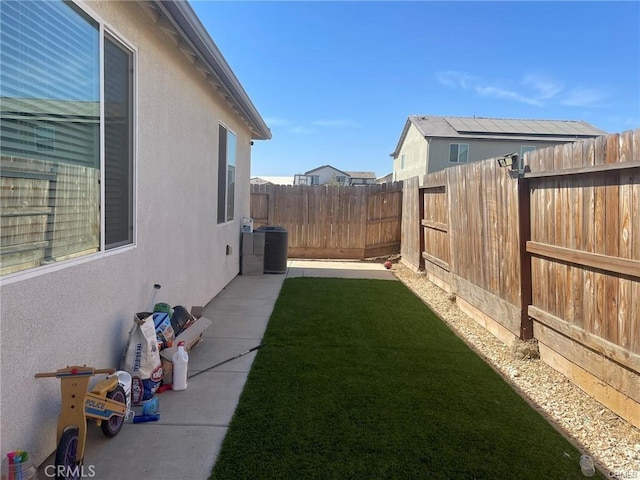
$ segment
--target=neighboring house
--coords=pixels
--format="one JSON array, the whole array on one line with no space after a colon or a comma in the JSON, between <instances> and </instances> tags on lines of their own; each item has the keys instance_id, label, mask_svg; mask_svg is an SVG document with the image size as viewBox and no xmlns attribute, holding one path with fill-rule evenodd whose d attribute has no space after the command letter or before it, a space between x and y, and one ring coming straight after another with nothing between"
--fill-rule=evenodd
<instances>
[{"instance_id":1,"label":"neighboring house","mask_svg":"<svg viewBox=\"0 0 640 480\"><path fill-rule=\"evenodd\" d=\"M303 174L296 174L294 177L294 185L322 185L326 184L343 185L345 186L349 184L349 176L347 173L329 165L323 165L325 166L318 167L308 171Z\"/></svg>"},{"instance_id":2,"label":"neighboring house","mask_svg":"<svg viewBox=\"0 0 640 480\"><path fill-rule=\"evenodd\" d=\"M350 171L346 172L349 177L349 185L370 185L376 183L376 177L374 172L355 172Z\"/></svg>"},{"instance_id":3,"label":"neighboring house","mask_svg":"<svg viewBox=\"0 0 640 480\"><path fill-rule=\"evenodd\" d=\"M288 176L257 176L250 179L250 183L253 185L261 185L265 184L278 185L293 185L294 177Z\"/></svg>"},{"instance_id":4,"label":"neighboring house","mask_svg":"<svg viewBox=\"0 0 640 480\"><path fill-rule=\"evenodd\" d=\"M241 218L249 215L251 141L271 138L269 129L188 2L169 0L137 2L92 2L52 0L45 2L3 2L0 11L0 61L0 184L1 258L0 347L1 352L0 389L1 418L0 453L23 448L37 465L55 450L57 409L61 398L59 380L35 380L33 374L74 365L117 367L124 352L135 313L150 309L154 283L162 285L157 301L186 306L205 305L239 273Z\"/></svg>"},{"instance_id":5,"label":"neighboring house","mask_svg":"<svg viewBox=\"0 0 640 480\"><path fill-rule=\"evenodd\" d=\"M376 179L375 183L378 184L388 183L393 182L393 172L391 172L386 175L381 177L376 178Z\"/></svg>"},{"instance_id":6,"label":"neighboring house","mask_svg":"<svg viewBox=\"0 0 640 480\"><path fill-rule=\"evenodd\" d=\"M348 172L340 170L330 165L325 165L308 171L303 174L295 174L293 185L323 185L328 184L345 186L356 185L375 184L375 173L371 172Z\"/></svg>"},{"instance_id":7,"label":"neighboring house","mask_svg":"<svg viewBox=\"0 0 640 480\"><path fill-rule=\"evenodd\" d=\"M390 155L393 159L393 180L401 180L416 176L420 176L462 163L466 163L516 153L522 158L526 152L555 145L603 135L607 133L582 121L536 120L524 120L471 117L409 116L394 152Z\"/></svg>"}]
</instances>

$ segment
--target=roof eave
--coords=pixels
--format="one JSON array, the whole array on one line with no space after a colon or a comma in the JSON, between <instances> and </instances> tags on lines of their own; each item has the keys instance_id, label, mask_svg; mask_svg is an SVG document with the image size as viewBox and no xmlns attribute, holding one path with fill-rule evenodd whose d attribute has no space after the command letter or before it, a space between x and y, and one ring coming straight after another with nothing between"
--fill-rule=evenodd
<instances>
[{"instance_id":1,"label":"roof eave","mask_svg":"<svg viewBox=\"0 0 640 480\"><path fill-rule=\"evenodd\" d=\"M169 34L174 33L179 37L176 45L189 59L194 66L209 82L231 107L247 124L251 131L251 138L258 140L269 140L272 136L271 132L209 34L192 8L189 2L177 0L151 0L142 4L153 9L145 8L145 10L159 26L162 30ZM174 32L169 32L171 26L175 28ZM163 26L160 16L165 17ZM160 17L153 18L154 14ZM171 25L166 25L167 20Z\"/></svg>"},{"instance_id":2,"label":"roof eave","mask_svg":"<svg viewBox=\"0 0 640 480\"><path fill-rule=\"evenodd\" d=\"M390 155L392 158L396 159L398 156L403 143L408 131L410 125L413 121L413 120L412 116L409 116L406 122L398 142L395 149Z\"/></svg>"},{"instance_id":3,"label":"roof eave","mask_svg":"<svg viewBox=\"0 0 640 480\"><path fill-rule=\"evenodd\" d=\"M537 135L533 134L529 135L514 135L510 136L500 135L489 135L459 134L454 136L450 135L425 135L425 139L443 139L454 140L458 139L475 140L489 140L493 141L497 140L514 141L562 142L573 142L585 139L594 138L602 135L595 134L573 135L549 135L551 134Z\"/></svg>"}]
</instances>

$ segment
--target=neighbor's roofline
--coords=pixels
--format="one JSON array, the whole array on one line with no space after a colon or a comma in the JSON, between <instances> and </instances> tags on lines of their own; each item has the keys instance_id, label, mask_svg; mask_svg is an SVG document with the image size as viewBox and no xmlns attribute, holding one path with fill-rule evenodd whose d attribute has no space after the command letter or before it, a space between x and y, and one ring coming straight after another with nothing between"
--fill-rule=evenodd
<instances>
[{"instance_id":1,"label":"neighbor's roofline","mask_svg":"<svg viewBox=\"0 0 640 480\"><path fill-rule=\"evenodd\" d=\"M575 141L594 137L594 135L585 134L575 135L566 135L535 134L531 133L517 134L488 134L480 132L472 132L459 134L454 137L443 135L430 135L425 133L421 128L417 121L425 117L445 119L452 116L422 115L409 115L395 149L389 156L395 159L398 157L400 150L408 131L409 127L413 123L422 136L426 139L434 138L443 139L460 139L458 138L471 139L506 140L510 139L517 140L546 141ZM560 120L564 122L572 122L581 123L603 132L601 135L606 135L607 133L582 120ZM492 117L474 117L477 118L482 118L500 120L505 120L504 118ZM549 120L539 119L535 121L545 122ZM452 117L455 118L474 118L472 117ZM512 121L518 119L508 119Z\"/></svg>"},{"instance_id":2,"label":"neighbor's roofline","mask_svg":"<svg viewBox=\"0 0 640 480\"><path fill-rule=\"evenodd\" d=\"M308 175L315 171L319 170L323 168L328 167L336 171L345 174L346 176L350 176L347 173L337 168L332 166L332 165L327 164L315 168L311 170L309 170L303 174L301 175Z\"/></svg>"},{"instance_id":3,"label":"neighbor's roofline","mask_svg":"<svg viewBox=\"0 0 640 480\"><path fill-rule=\"evenodd\" d=\"M176 47L183 52L195 67L227 102L234 111L245 121L251 130L251 138L259 140L266 140L272 137L271 132L216 45L188 1L180 0L152 0L140 3L145 7L145 11L164 32L171 36L176 34Z\"/></svg>"},{"instance_id":4,"label":"neighbor's roofline","mask_svg":"<svg viewBox=\"0 0 640 480\"><path fill-rule=\"evenodd\" d=\"M404 126L401 134L395 149L393 152L388 155L395 159L399 156L398 155L407 133L410 125L413 121L412 119L413 115L410 115L407 119ZM416 124L416 128L422 133L423 133L418 126Z\"/></svg>"}]
</instances>

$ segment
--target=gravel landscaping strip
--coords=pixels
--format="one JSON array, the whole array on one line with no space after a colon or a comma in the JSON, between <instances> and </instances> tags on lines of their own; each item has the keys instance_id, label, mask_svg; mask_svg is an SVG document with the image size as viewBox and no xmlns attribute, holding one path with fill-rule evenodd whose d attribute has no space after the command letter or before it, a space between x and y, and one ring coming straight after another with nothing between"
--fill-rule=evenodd
<instances>
[{"instance_id":1,"label":"gravel landscaping strip","mask_svg":"<svg viewBox=\"0 0 640 480\"><path fill-rule=\"evenodd\" d=\"M397 262L392 268L392 272L446 323L535 407L542 414L571 440L583 453L591 455L603 473L610 478L627 479L640 479L640 431L595 400L572 383L564 376L537 358L530 358L521 347L517 353L513 346L507 346L460 310L451 296L425 278L425 274L416 272Z\"/></svg>"}]
</instances>

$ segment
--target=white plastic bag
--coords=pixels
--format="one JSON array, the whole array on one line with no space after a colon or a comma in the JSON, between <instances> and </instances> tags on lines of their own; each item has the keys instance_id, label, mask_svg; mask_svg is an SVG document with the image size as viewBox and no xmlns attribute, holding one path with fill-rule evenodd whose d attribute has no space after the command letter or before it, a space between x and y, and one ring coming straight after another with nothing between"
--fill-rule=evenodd
<instances>
[{"instance_id":1,"label":"white plastic bag","mask_svg":"<svg viewBox=\"0 0 640 480\"><path fill-rule=\"evenodd\" d=\"M131 394L131 404L138 404L152 398L162 379L163 373L152 313L143 312L134 315L134 325L129 335L129 339L121 369L129 373L132 377Z\"/></svg>"}]
</instances>

